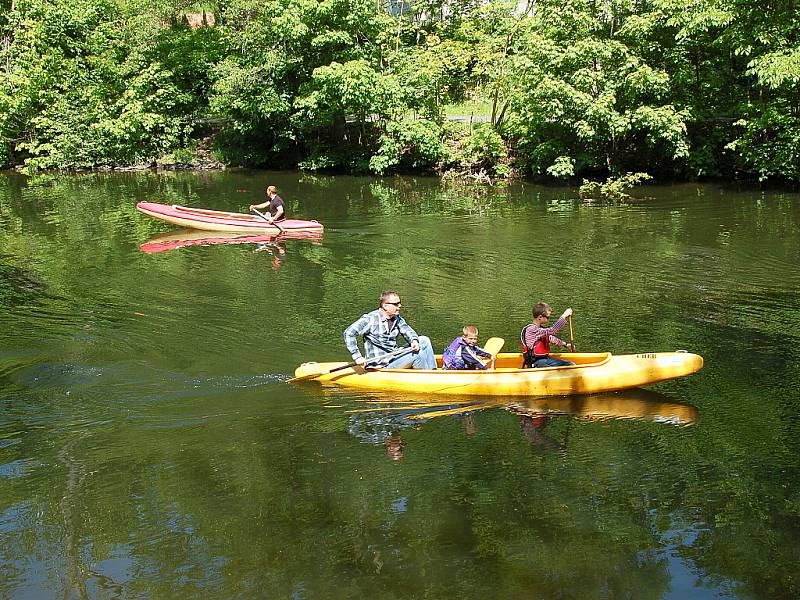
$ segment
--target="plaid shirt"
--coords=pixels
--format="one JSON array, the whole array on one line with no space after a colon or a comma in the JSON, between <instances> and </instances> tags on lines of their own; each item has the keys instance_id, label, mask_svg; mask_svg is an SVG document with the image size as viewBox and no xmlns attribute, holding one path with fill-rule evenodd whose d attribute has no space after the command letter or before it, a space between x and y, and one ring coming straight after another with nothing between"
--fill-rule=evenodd
<instances>
[{"instance_id":1,"label":"plaid shirt","mask_svg":"<svg viewBox=\"0 0 800 600\"><path fill-rule=\"evenodd\" d=\"M400 334L409 343L418 340L419 336L407 323L402 316L397 315L391 319L386 318L379 308L369 313L363 315L346 329L343 334L346 346L355 361L362 355L358 345L357 336L363 336L366 359L393 351L397 348L397 338Z\"/></svg>"}]
</instances>

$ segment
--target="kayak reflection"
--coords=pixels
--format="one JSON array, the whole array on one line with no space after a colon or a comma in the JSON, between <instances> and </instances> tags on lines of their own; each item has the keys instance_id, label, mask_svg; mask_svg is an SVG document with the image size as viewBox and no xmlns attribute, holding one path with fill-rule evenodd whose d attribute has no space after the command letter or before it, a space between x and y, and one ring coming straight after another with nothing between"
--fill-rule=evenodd
<instances>
[{"instance_id":1,"label":"kayak reflection","mask_svg":"<svg viewBox=\"0 0 800 600\"><path fill-rule=\"evenodd\" d=\"M506 405L507 409L518 414L535 415L570 415L578 418L598 420L609 419L636 419L682 426L695 424L699 415L698 410L693 406L675 401L663 394L642 388L635 388L622 391L582 396L552 397L538 397L515 399Z\"/></svg>"},{"instance_id":2,"label":"kayak reflection","mask_svg":"<svg viewBox=\"0 0 800 600\"><path fill-rule=\"evenodd\" d=\"M516 414L532 416L552 416L561 415L593 420L616 419L632 419L683 426L695 424L700 414L695 407L675 400L661 393L641 388L634 388L626 390L597 394L574 396L549 396L514 398L496 396L470 399L458 396L446 397L428 395L396 394L380 392L357 394L356 401L369 407L350 409L350 413L371 412L401 413L403 420L414 422L449 415L457 415L489 408L502 408ZM322 392L327 396L345 396L334 392L336 388Z\"/></svg>"},{"instance_id":3,"label":"kayak reflection","mask_svg":"<svg viewBox=\"0 0 800 600\"><path fill-rule=\"evenodd\" d=\"M425 421L442 416L453 416L462 420L464 433L468 437L476 434L475 413L488 408L501 408L519 416L521 432L537 452L566 451L571 419L596 420L629 419L679 426L691 426L698 421L698 410L693 406L676 401L663 394L642 388L637 388L616 392L582 396L546 397L514 399L499 396L468 399L458 396L448 398L426 395L393 394L385 392L362 393L354 396L337 387L322 390L329 407L340 409L353 402L364 407L345 409L348 416L348 433L364 443L384 446L387 458L396 462L404 457L405 444L403 432L409 429L419 429ZM561 434L548 433L548 424L555 423L559 417L569 417Z\"/></svg>"},{"instance_id":4,"label":"kayak reflection","mask_svg":"<svg viewBox=\"0 0 800 600\"><path fill-rule=\"evenodd\" d=\"M271 244L280 245L289 239L305 239L316 245L322 244L322 232L290 231L281 234L267 233L242 233L218 232L188 229L183 229L155 235L139 246L140 251L146 253L155 253L190 246L203 246L223 244ZM285 254L285 245L282 246Z\"/></svg>"}]
</instances>

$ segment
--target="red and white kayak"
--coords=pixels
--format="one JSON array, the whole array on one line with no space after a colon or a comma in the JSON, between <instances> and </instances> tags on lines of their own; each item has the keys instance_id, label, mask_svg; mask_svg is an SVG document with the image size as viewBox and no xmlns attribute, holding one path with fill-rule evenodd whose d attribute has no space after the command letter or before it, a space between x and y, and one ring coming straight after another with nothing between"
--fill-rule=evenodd
<instances>
[{"instance_id":1,"label":"red and white kayak","mask_svg":"<svg viewBox=\"0 0 800 600\"><path fill-rule=\"evenodd\" d=\"M278 222L277 226L256 215L193 208L176 205L168 205L150 202L139 202L135 208L141 212L157 219L184 227L209 231L246 232L258 232L273 233L306 231L307 232L323 232L323 224L313 220L288 219Z\"/></svg>"}]
</instances>

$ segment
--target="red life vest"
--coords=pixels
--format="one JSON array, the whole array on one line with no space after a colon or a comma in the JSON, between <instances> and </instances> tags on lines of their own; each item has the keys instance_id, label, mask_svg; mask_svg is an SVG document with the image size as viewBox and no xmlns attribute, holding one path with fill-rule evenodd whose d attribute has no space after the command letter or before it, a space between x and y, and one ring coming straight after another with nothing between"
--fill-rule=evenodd
<instances>
[{"instance_id":1,"label":"red life vest","mask_svg":"<svg viewBox=\"0 0 800 600\"><path fill-rule=\"evenodd\" d=\"M548 357L550 352L549 334L541 337L536 341L533 348L528 348L525 339L527 329L534 324L529 322L521 331L520 338L522 344L523 360L523 368L533 368L535 360Z\"/></svg>"}]
</instances>

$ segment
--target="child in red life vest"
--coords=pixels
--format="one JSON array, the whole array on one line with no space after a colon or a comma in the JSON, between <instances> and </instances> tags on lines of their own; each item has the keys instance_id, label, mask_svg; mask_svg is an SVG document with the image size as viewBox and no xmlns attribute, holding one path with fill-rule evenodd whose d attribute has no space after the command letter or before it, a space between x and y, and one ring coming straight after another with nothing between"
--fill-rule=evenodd
<instances>
[{"instance_id":1,"label":"child in red life vest","mask_svg":"<svg viewBox=\"0 0 800 600\"><path fill-rule=\"evenodd\" d=\"M524 368L539 367L568 366L576 364L570 361L549 356L551 343L561 346L567 347L568 343L553 335L566 325L566 319L572 315L572 308L567 308L558 320L550 327L546 327L552 312L550 305L540 301L532 309L533 322L526 325L522 330L520 336L523 347Z\"/></svg>"},{"instance_id":2,"label":"child in red life vest","mask_svg":"<svg viewBox=\"0 0 800 600\"><path fill-rule=\"evenodd\" d=\"M477 346L478 334L478 329L473 325L468 325L462 328L463 335L456 338L453 341L443 353L443 361L444 369L455 370L470 370L479 369L484 370L489 367L481 361L481 357L486 358L491 358L491 354L482 348Z\"/></svg>"}]
</instances>

